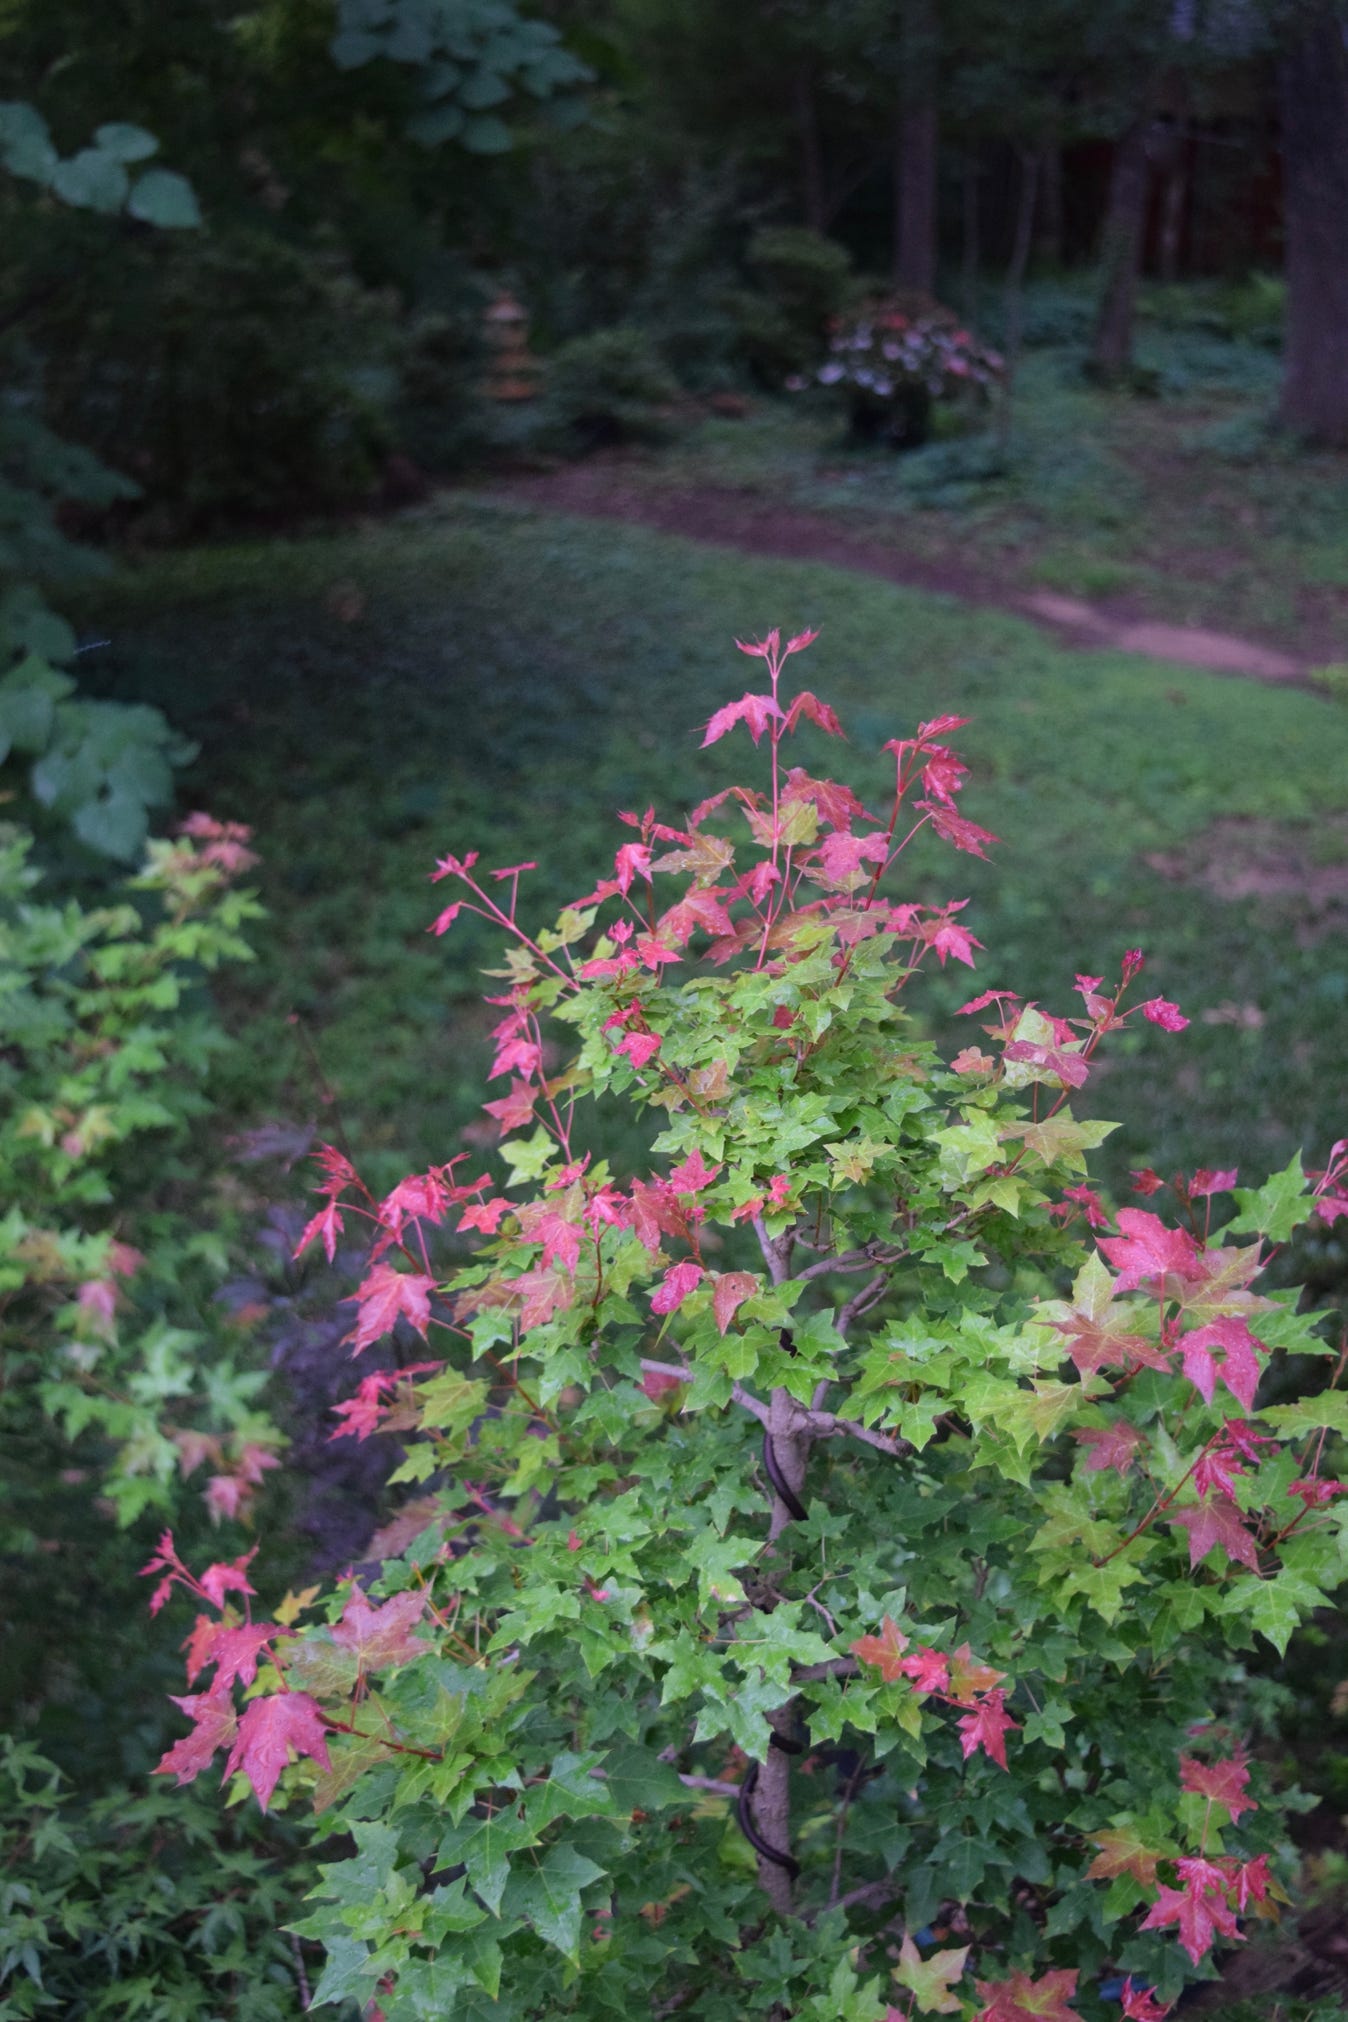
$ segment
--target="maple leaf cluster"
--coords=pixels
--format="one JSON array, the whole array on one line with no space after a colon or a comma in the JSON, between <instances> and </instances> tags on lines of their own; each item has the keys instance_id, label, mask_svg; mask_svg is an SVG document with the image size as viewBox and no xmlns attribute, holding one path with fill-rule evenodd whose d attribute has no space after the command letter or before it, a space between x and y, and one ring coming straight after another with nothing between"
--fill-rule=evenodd
<instances>
[{"instance_id":1,"label":"maple leaf cluster","mask_svg":"<svg viewBox=\"0 0 1348 2022\"><path fill-rule=\"evenodd\" d=\"M215 1616L199 1613L184 1646L189 1686L209 1670L215 1673L205 1691L172 1698L192 1722L191 1732L170 1747L154 1773L174 1775L180 1787L193 1781L225 1749L222 1783L240 1771L250 1784L262 1810L266 1812L282 1772L293 1759L309 1758L323 1771L329 1768L327 1733L340 1727L309 1692L293 1689L286 1680L284 1644L294 1631L280 1620L254 1622L246 1611L256 1592L246 1575L253 1551L231 1563L211 1565L197 1578L177 1554L171 1531L164 1533L143 1574L163 1573L150 1604L154 1613L165 1604L174 1586L181 1586L218 1611ZM367 1674L416 1659L427 1647L410 1632L425 1610L426 1594L410 1591L374 1606L355 1588L332 1632L332 1642L357 1660L357 1687ZM248 1698L241 1711L236 1708L233 1686L252 1688L266 1659L272 1690ZM246 1608L242 1620L227 1600L239 1594Z\"/></svg>"},{"instance_id":2,"label":"maple leaf cluster","mask_svg":"<svg viewBox=\"0 0 1348 2022\"><path fill-rule=\"evenodd\" d=\"M1005 1674L975 1658L967 1641L948 1656L924 1644L910 1647L910 1639L887 1614L883 1619L880 1633L855 1639L849 1649L861 1662L874 1666L887 1684L908 1678L917 1700L932 1698L963 1710L958 1725L965 1760L981 1750L1003 1769L1007 1769L1006 1736L1020 1727L1005 1711Z\"/></svg>"}]
</instances>

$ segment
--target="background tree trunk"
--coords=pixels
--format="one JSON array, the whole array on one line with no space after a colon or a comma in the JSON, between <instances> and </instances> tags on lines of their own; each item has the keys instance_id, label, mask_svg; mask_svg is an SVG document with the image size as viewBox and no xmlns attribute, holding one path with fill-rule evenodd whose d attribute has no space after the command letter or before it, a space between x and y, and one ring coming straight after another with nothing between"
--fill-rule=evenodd
<instances>
[{"instance_id":1,"label":"background tree trunk","mask_svg":"<svg viewBox=\"0 0 1348 2022\"><path fill-rule=\"evenodd\" d=\"M814 81L809 64L803 61L797 68L793 82L793 105L800 147L803 213L806 225L821 233L827 229L828 211L825 195L822 152Z\"/></svg>"},{"instance_id":2,"label":"background tree trunk","mask_svg":"<svg viewBox=\"0 0 1348 2022\"><path fill-rule=\"evenodd\" d=\"M1043 148L1040 164L1038 207L1035 226L1033 249L1037 260L1056 268L1064 263L1062 149L1056 143Z\"/></svg>"},{"instance_id":3,"label":"background tree trunk","mask_svg":"<svg viewBox=\"0 0 1348 2022\"><path fill-rule=\"evenodd\" d=\"M999 443L1004 453L1010 445L1014 382L1021 342L1023 288L1032 242L1037 193L1042 159L1039 152L1022 150L1020 156L1020 186L1012 253L1006 276L1005 299L1005 365L998 420Z\"/></svg>"},{"instance_id":4,"label":"background tree trunk","mask_svg":"<svg viewBox=\"0 0 1348 2022\"><path fill-rule=\"evenodd\" d=\"M1091 364L1099 377L1112 382L1123 378L1131 371L1134 308L1141 253L1148 180L1148 117L1137 118L1116 144L1102 242L1102 289L1091 355Z\"/></svg>"},{"instance_id":5,"label":"background tree trunk","mask_svg":"<svg viewBox=\"0 0 1348 2022\"><path fill-rule=\"evenodd\" d=\"M1348 446L1348 61L1341 26L1330 6L1318 10L1301 40L1288 51L1280 67L1286 212L1287 331L1280 417L1286 426L1323 443Z\"/></svg>"},{"instance_id":6,"label":"background tree trunk","mask_svg":"<svg viewBox=\"0 0 1348 2022\"><path fill-rule=\"evenodd\" d=\"M1162 178L1158 255L1158 271L1162 281L1173 284L1179 277L1186 204L1188 195L1188 123L1182 119L1167 136L1164 146L1153 153L1152 159Z\"/></svg>"},{"instance_id":7,"label":"background tree trunk","mask_svg":"<svg viewBox=\"0 0 1348 2022\"><path fill-rule=\"evenodd\" d=\"M937 23L934 0L907 0L902 20L902 86L894 139L894 277L897 287L930 295L935 293L937 258L938 120L936 96Z\"/></svg>"},{"instance_id":8,"label":"background tree trunk","mask_svg":"<svg viewBox=\"0 0 1348 2022\"><path fill-rule=\"evenodd\" d=\"M963 187L961 302L964 317L971 325L977 321L980 256L980 214L981 168L979 151L976 143L965 155L963 167Z\"/></svg>"}]
</instances>

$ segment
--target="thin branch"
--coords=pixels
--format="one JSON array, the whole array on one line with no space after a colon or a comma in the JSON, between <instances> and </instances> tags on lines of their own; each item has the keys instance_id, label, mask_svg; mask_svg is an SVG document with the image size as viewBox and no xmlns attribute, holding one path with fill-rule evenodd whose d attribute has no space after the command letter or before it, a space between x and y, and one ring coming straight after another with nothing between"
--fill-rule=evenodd
<instances>
[{"instance_id":1,"label":"thin branch","mask_svg":"<svg viewBox=\"0 0 1348 2022\"><path fill-rule=\"evenodd\" d=\"M859 1271L873 1265L882 1253L877 1248L867 1247L827 1257L801 1271L794 1274L797 1279L804 1281L835 1272L846 1272Z\"/></svg>"},{"instance_id":2,"label":"thin branch","mask_svg":"<svg viewBox=\"0 0 1348 2022\"><path fill-rule=\"evenodd\" d=\"M888 1288L889 1275L887 1270L882 1270L869 1280L866 1286L840 1308L835 1320L836 1331L844 1337L853 1321L861 1316L878 1302Z\"/></svg>"},{"instance_id":3,"label":"thin branch","mask_svg":"<svg viewBox=\"0 0 1348 2022\"><path fill-rule=\"evenodd\" d=\"M891 1457L900 1457L914 1451L909 1443L901 1439L875 1430L857 1421L839 1418L831 1414L811 1412L808 1416L808 1428L812 1436L825 1438L841 1434L854 1438Z\"/></svg>"},{"instance_id":4,"label":"thin branch","mask_svg":"<svg viewBox=\"0 0 1348 2022\"><path fill-rule=\"evenodd\" d=\"M811 1665L792 1667L792 1678L794 1683L818 1682L833 1677L847 1677L859 1674L860 1666L856 1658L842 1657Z\"/></svg>"},{"instance_id":5,"label":"thin branch","mask_svg":"<svg viewBox=\"0 0 1348 2022\"><path fill-rule=\"evenodd\" d=\"M691 1383L694 1379L694 1371L685 1365L665 1362L643 1357L640 1362L642 1373L670 1377L685 1383ZM770 1416L769 1406L736 1382L732 1387L732 1399L766 1427Z\"/></svg>"},{"instance_id":6,"label":"thin branch","mask_svg":"<svg viewBox=\"0 0 1348 2022\"><path fill-rule=\"evenodd\" d=\"M773 1284L779 1284L785 1281L789 1275L789 1263L795 1237L791 1231L787 1231L777 1238L769 1237L762 1215L753 1217L752 1224Z\"/></svg>"},{"instance_id":7,"label":"thin branch","mask_svg":"<svg viewBox=\"0 0 1348 2022\"><path fill-rule=\"evenodd\" d=\"M740 1793L740 1784L699 1775L679 1773L679 1781L686 1787L728 1797L737 1800Z\"/></svg>"}]
</instances>

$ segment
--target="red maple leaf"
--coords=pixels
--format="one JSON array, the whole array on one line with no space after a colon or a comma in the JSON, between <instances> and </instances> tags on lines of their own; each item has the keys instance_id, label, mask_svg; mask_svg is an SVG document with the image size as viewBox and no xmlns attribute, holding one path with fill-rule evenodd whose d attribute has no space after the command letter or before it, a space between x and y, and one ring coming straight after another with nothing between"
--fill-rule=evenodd
<instances>
[{"instance_id":1,"label":"red maple leaf","mask_svg":"<svg viewBox=\"0 0 1348 2022\"><path fill-rule=\"evenodd\" d=\"M834 830L825 839L818 849L815 859L826 883L841 885L852 879L867 865L884 865L890 846L890 837L881 830L864 836L855 836L848 831Z\"/></svg>"},{"instance_id":2,"label":"red maple leaf","mask_svg":"<svg viewBox=\"0 0 1348 2022\"><path fill-rule=\"evenodd\" d=\"M1236 1314L1219 1317L1182 1337L1180 1343L1185 1374L1207 1402L1211 1403L1217 1378L1247 1409L1252 1411L1261 1373L1258 1357L1264 1346L1251 1333L1244 1319ZM1216 1360L1214 1349L1221 1355L1221 1361Z\"/></svg>"},{"instance_id":3,"label":"red maple leaf","mask_svg":"<svg viewBox=\"0 0 1348 2022\"><path fill-rule=\"evenodd\" d=\"M343 1421L329 1436L330 1440L354 1436L362 1441L376 1432L387 1409L383 1399L397 1386L399 1371L377 1371L362 1379L352 1397L340 1401L333 1406L333 1413Z\"/></svg>"},{"instance_id":4,"label":"red maple leaf","mask_svg":"<svg viewBox=\"0 0 1348 2022\"><path fill-rule=\"evenodd\" d=\"M542 1244L541 1264L545 1269L557 1265L569 1275L574 1275L578 1261L581 1242L585 1232L582 1226L570 1220L558 1206L546 1200L542 1202L526 1203L518 1210L522 1233L525 1240ZM580 1195L578 1187L574 1192L574 1200L579 1207Z\"/></svg>"},{"instance_id":5,"label":"red maple leaf","mask_svg":"<svg viewBox=\"0 0 1348 2022\"><path fill-rule=\"evenodd\" d=\"M482 1105L484 1112L492 1116L504 1132L522 1128L533 1118L536 1092L528 1080L517 1078L512 1081L509 1095Z\"/></svg>"},{"instance_id":6,"label":"red maple leaf","mask_svg":"<svg viewBox=\"0 0 1348 2022\"><path fill-rule=\"evenodd\" d=\"M1217 1934L1240 1941L1241 1935L1223 1894L1212 1891L1177 1891L1163 1886L1156 1902L1139 1928L1143 1930L1164 1928L1171 1924L1177 1925L1181 1945L1196 1965L1211 1948Z\"/></svg>"},{"instance_id":7,"label":"red maple leaf","mask_svg":"<svg viewBox=\"0 0 1348 2022\"><path fill-rule=\"evenodd\" d=\"M1172 1274L1189 1281L1198 1275L1199 1247L1188 1231L1168 1228L1158 1217L1144 1210L1124 1208L1116 1215L1120 1236L1100 1239L1099 1248L1119 1273L1115 1286L1116 1293L1131 1290Z\"/></svg>"},{"instance_id":8,"label":"red maple leaf","mask_svg":"<svg viewBox=\"0 0 1348 2022\"><path fill-rule=\"evenodd\" d=\"M686 1259L674 1265L667 1271L660 1285L651 1296L652 1313L665 1314L675 1310L696 1287L704 1275L703 1267Z\"/></svg>"},{"instance_id":9,"label":"red maple leaf","mask_svg":"<svg viewBox=\"0 0 1348 2022\"><path fill-rule=\"evenodd\" d=\"M634 1067L640 1069L648 1064L663 1044L661 1035L647 1032L630 1032L624 1034L617 1044L616 1051L630 1060Z\"/></svg>"},{"instance_id":10,"label":"red maple leaf","mask_svg":"<svg viewBox=\"0 0 1348 2022\"><path fill-rule=\"evenodd\" d=\"M1130 1975L1125 1981L1122 1991L1122 2012L1128 2022L1165 2022L1173 2003L1159 2004L1155 1997L1155 1988L1136 1987Z\"/></svg>"},{"instance_id":11,"label":"red maple leaf","mask_svg":"<svg viewBox=\"0 0 1348 2022\"><path fill-rule=\"evenodd\" d=\"M153 1774L174 1774L180 1786L189 1783L210 1764L219 1748L234 1742L238 1724L230 1694L217 1689L208 1694L172 1696L172 1700L194 1723L191 1732L173 1745L160 1760Z\"/></svg>"},{"instance_id":12,"label":"red maple leaf","mask_svg":"<svg viewBox=\"0 0 1348 2022\"><path fill-rule=\"evenodd\" d=\"M951 807L938 800L927 800L916 803L917 811L927 815L934 831L960 851L972 854L986 861L987 853L983 845L996 843L1001 839L961 816Z\"/></svg>"},{"instance_id":13,"label":"red maple leaf","mask_svg":"<svg viewBox=\"0 0 1348 2022\"><path fill-rule=\"evenodd\" d=\"M1192 1756L1180 1754L1181 1790L1200 1795L1223 1806L1234 1824L1243 1811L1259 1808L1256 1801L1244 1794L1249 1780L1248 1762L1240 1755L1210 1765L1202 1763Z\"/></svg>"},{"instance_id":14,"label":"red maple leaf","mask_svg":"<svg viewBox=\"0 0 1348 2022\"><path fill-rule=\"evenodd\" d=\"M1004 1712L1004 1694L997 1689L988 1692L974 1711L962 1717L958 1723L965 1760L981 1749L1004 1770L1008 1768L1004 1736L1011 1731L1018 1731L1019 1725Z\"/></svg>"},{"instance_id":15,"label":"red maple leaf","mask_svg":"<svg viewBox=\"0 0 1348 2022\"><path fill-rule=\"evenodd\" d=\"M212 1564L202 1575L199 1584L204 1595L218 1607L223 1608L225 1593L233 1591L252 1596L255 1592L247 1578L247 1569L259 1549L256 1545L233 1562Z\"/></svg>"},{"instance_id":16,"label":"red maple leaf","mask_svg":"<svg viewBox=\"0 0 1348 2022\"><path fill-rule=\"evenodd\" d=\"M373 1267L355 1294L350 1296L359 1306L357 1325L348 1339L353 1343L352 1354L358 1354L390 1332L400 1317L405 1317L418 1333L425 1337L429 1321L429 1297L434 1288L434 1280L428 1275L404 1273L387 1263L379 1263Z\"/></svg>"},{"instance_id":17,"label":"red maple leaf","mask_svg":"<svg viewBox=\"0 0 1348 2022\"><path fill-rule=\"evenodd\" d=\"M1146 1444L1145 1437L1129 1420L1119 1417L1107 1429L1091 1428L1075 1430L1073 1438L1092 1449L1085 1463L1086 1471L1115 1470L1123 1479L1128 1475L1138 1446Z\"/></svg>"},{"instance_id":18,"label":"red maple leaf","mask_svg":"<svg viewBox=\"0 0 1348 2022\"><path fill-rule=\"evenodd\" d=\"M1068 2005L1076 1991L1077 1971L1069 1969L1054 1969L1035 1981L1026 1973L1017 1970L1007 1981L995 1983L976 1982L977 1993L986 2003L974 2022L1080 2022L1076 2012Z\"/></svg>"},{"instance_id":19,"label":"red maple leaf","mask_svg":"<svg viewBox=\"0 0 1348 2022\"><path fill-rule=\"evenodd\" d=\"M1237 1912L1244 1913L1251 1898L1259 1902L1266 1900L1273 1885L1273 1877L1269 1874L1267 1854L1261 1854L1253 1859L1238 1865L1231 1885Z\"/></svg>"},{"instance_id":20,"label":"red maple leaf","mask_svg":"<svg viewBox=\"0 0 1348 2022\"><path fill-rule=\"evenodd\" d=\"M555 1268L531 1270L505 1281L505 1290L520 1301L519 1326L522 1333L544 1324L558 1311L565 1311L570 1307L574 1294L574 1282L569 1276Z\"/></svg>"},{"instance_id":21,"label":"red maple leaf","mask_svg":"<svg viewBox=\"0 0 1348 2022\"><path fill-rule=\"evenodd\" d=\"M880 1636L869 1635L858 1639L849 1646L850 1652L863 1662L875 1665L886 1682L894 1682L903 1675L900 1661L910 1639L901 1631L889 1615L883 1618Z\"/></svg>"},{"instance_id":22,"label":"red maple leaf","mask_svg":"<svg viewBox=\"0 0 1348 2022\"><path fill-rule=\"evenodd\" d=\"M838 717L832 708L818 698L809 690L797 694L790 704L785 721L785 727L789 732L795 729L802 715L808 718L831 735L843 737L844 733Z\"/></svg>"},{"instance_id":23,"label":"red maple leaf","mask_svg":"<svg viewBox=\"0 0 1348 2022\"><path fill-rule=\"evenodd\" d=\"M483 1202L478 1202L467 1205L457 1226L460 1232L472 1228L488 1234L495 1234L504 1215L516 1211L518 1205L507 1198L498 1196Z\"/></svg>"},{"instance_id":24,"label":"red maple leaf","mask_svg":"<svg viewBox=\"0 0 1348 2022\"><path fill-rule=\"evenodd\" d=\"M902 1674L912 1680L916 1692L920 1694L936 1693L947 1694L950 1690L949 1660L944 1654L928 1647L920 1647L901 1659L899 1667Z\"/></svg>"},{"instance_id":25,"label":"red maple leaf","mask_svg":"<svg viewBox=\"0 0 1348 2022\"><path fill-rule=\"evenodd\" d=\"M361 1591L355 1589L347 1601L340 1621L333 1630L333 1642L355 1654L361 1674L412 1661L426 1653L427 1645L410 1632L424 1614L427 1598L423 1591L409 1590L395 1595L381 1605L371 1603Z\"/></svg>"},{"instance_id":26,"label":"red maple leaf","mask_svg":"<svg viewBox=\"0 0 1348 2022\"><path fill-rule=\"evenodd\" d=\"M1202 1503L1170 1511L1167 1521L1188 1531L1191 1569L1197 1567L1215 1547L1221 1546L1230 1562L1239 1561L1255 1572L1259 1571L1258 1554L1254 1538L1244 1527L1241 1512L1235 1503L1220 1495L1209 1495Z\"/></svg>"},{"instance_id":27,"label":"red maple leaf","mask_svg":"<svg viewBox=\"0 0 1348 2022\"><path fill-rule=\"evenodd\" d=\"M713 1308L719 1333L724 1337L739 1306L760 1289L757 1275L747 1272L730 1272L716 1275L714 1279Z\"/></svg>"},{"instance_id":28,"label":"red maple leaf","mask_svg":"<svg viewBox=\"0 0 1348 2022\"><path fill-rule=\"evenodd\" d=\"M325 1254L329 1263L334 1261L337 1237L342 1233L344 1225L341 1211L335 1201L330 1201L326 1207L319 1211L307 1224L292 1254L293 1258L298 1258L316 1236L321 1236Z\"/></svg>"},{"instance_id":29,"label":"red maple leaf","mask_svg":"<svg viewBox=\"0 0 1348 2022\"><path fill-rule=\"evenodd\" d=\"M211 1689L212 1694L226 1692L236 1678L246 1687L256 1679L259 1655L270 1650L271 1643L286 1632L273 1622L251 1623L229 1629L220 1623L209 1625L209 1618L200 1615L191 1636L187 1639L188 1661L188 1682L192 1683L203 1669L213 1664L218 1667ZM208 1635L203 1625L212 1626L214 1633Z\"/></svg>"},{"instance_id":30,"label":"red maple leaf","mask_svg":"<svg viewBox=\"0 0 1348 2022\"><path fill-rule=\"evenodd\" d=\"M1003 1682L1006 1674L973 1657L969 1643L965 1641L953 1654L951 1664L952 1692L960 1703L972 1706L978 1696L991 1690Z\"/></svg>"},{"instance_id":31,"label":"red maple leaf","mask_svg":"<svg viewBox=\"0 0 1348 2022\"><path fill-rule=\"evenodd\" d=\"M292 1755L309 1757L325 1769L329 1767L326 1737L316 1700L303 1692L284 1692L251 1701L243 1713L224 1770L225 1779L242 1768L264 1813L282 1771Z\"/></svg>"},{"instance_id":32,"label":"red maple leaf","mask_svg":"<svg viewBox=\"0 0 1348 2022\"><path fill-rule=\"evenodd\" d=\"M713 714L706 728L702 748L709 746L725 735L740 721L745 721L756 745L771 720L783 721L783 712L771 695L746 693L736 702L726 705Z\"/></svg>"},{"instance_id":33,"label":"red maple leaf","mask_svg":"<svg viewBox=\"0 0 1348 2022\"><path fill-rule=\"evenodd\" d=\"M705 1165L700 1149L695 1148L685 1160L670 1170L670 1183L678 1194L695 1193L713 1183L721 1169L720 1165L710 1168Z\"/></svg>"}]
</instances>

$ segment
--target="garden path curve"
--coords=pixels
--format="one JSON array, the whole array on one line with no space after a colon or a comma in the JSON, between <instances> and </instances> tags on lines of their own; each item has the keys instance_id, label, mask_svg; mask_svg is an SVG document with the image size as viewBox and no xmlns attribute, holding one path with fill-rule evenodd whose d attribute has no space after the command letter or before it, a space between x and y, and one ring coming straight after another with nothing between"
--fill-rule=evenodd
<instances>
[{"instance_id":1,"label":"garden path curve","mask_svg":"<svg viewBox=\"0 0 1348 2022\"><path fill-rule=\"evenodd\" d=\"M627 477L620 462L597 459L551 471L515 476L498 488L512 499L544 509L639 524L707 543L773 558L825 563L1026 617L1079 647L1118 650L1160 661L1278 684L1309 685L1310 663L1267 645L1216 631L1133 618L1052 591L1023 591L977 566L934 561L904 550L899 541L852 530L835 518L721 486L651 488Z\"/></svg>"}]
</instances>

